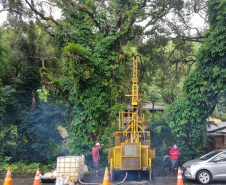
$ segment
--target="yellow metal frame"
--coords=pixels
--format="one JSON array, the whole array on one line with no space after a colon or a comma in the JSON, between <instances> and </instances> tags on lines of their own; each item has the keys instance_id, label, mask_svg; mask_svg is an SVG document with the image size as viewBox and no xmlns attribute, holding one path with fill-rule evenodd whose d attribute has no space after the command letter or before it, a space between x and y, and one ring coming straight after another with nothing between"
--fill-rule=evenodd
<instances>
[{"instance_id":1,"label":"yellow metal frame","mask_svg":"<svg viewBox=\"0 0 226 185\"><path fill-rule=\"evenodd\" d=\"M150 173L151 171L151 164L152 166L151 159L155 156L155 152L152 150L150 150L150 146L146 145L141 145L141 141L144 141L144 144L148 141L147 143L150 143L150 133L149 131L145 131L146 129L146 125L145 116L142 112L142 100L138 98L138 81L137 70L138 64L137 57L135 54L133 57L133 64L132 93L131 95L127 95L125 96L130 96L132 97L131 110L127 111L119 111L119 131L115 131L117 141L117 145L113 148L111 156L113 156L113 158L109 159L110 166L110 170L111 174L114 169L118 169L122 170L123 157L124 158L132 158L139 157L140 159L140 169L138 170L150 168L149 169ZM134 146L138 144L140 148L140 156L123 156L123 146L127 145L127 144L131 145L134 143ZM120 157L116 156L116 149L118 150L120 147ZM136 170L138 169L124 168L123 169L124 170ZM140 108L140 112L139 113L138 108ZM144 138L139 139L142 137L142 134ZM142 149L143 149L144 153L142 153ZM148 138L146 138L146 134ZM128 143L126 144L122 144L124 143ZM120 167L118 166L120 163Z\"/></svg>"},{"instance_id":2,"label":"yellow metal frame","mask_svg":"<svg viewBox=\"0 0 226 185\"><path fill-rule=\"evenodd\" d=\"M149 171L151 174L152 170L152 166L151 168L152 164L151 158L149 158Z\"/></svg>"}]
</instances>

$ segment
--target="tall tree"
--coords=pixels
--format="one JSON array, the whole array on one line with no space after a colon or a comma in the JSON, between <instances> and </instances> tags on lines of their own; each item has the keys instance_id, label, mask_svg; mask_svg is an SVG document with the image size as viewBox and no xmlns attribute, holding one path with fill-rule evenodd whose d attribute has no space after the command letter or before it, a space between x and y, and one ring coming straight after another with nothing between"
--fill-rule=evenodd
<instances>
[{"instance_id":1,"label":"tall tree","mask_svg":"<svg viewBox=\"0 0 226 185\"><path fill-rule=\"evenodd\" d=\"M210 0L208 10L208 20L211 28L206 33L206 38L203 45L200 47L197 58L197 67L189 76L186 80L183 88L184 96L180 99L174 102L170 108L168 113L169 113L170 126L174 135L177 139L177 142L182 151L182 156L184 156L184 160L188 160L193 158L196 155L197 149L203 147L206 140L206 131L207 125L206 118L213 112L218 101L219 92L226 90L226 63L225 58L226 48L224 43L226 35L224 31L225 27L225 14L226 2L222 1Z\"/></svg>"},{"instance_id":2,"label":"tall tree","mask_svg":"<svg viewBox=\"0 0 226 185\"><path fill-rule=\"evenodd\" d=\"M19 0L4 0L4 9L10 12L9 18L23 21L23 17L30 17L36 19L36 24L42 26L54 39L54 44L58 50L63 50L62 72L63 74L59 81L53 81L58 88L56 91L59 100L63 101L70 111L69 124L67 127L71 132L71 145L73 154L89 153L87 147L91 147L95 141L99 140L106 144L109 128L115 125L115 119L112 115L122 109L122 105L117 102L118 98L123 95L122 88L124 84L123 79L128 79L128 75L131 70L130 60L130 56L123 54L122 46L128 41L142 36L144 31L147 30L148 41L149 45L158 41L163 41L163 45L169 42L167 39L161 39L165 36L171 37L167 31L171 24L166 20L169 13L173 11L175 15L181 12L184 7L184 1L180 0L159 0L155 1L145 0L133 0L129 1L119 0L108 1L92 0L66 1L54 0L42 2L33 0L27 0L23 1ZM52 15L46 15L46 10L44 7L47 3L49 7L58 7L62 10L63 20L55 20ZM147 20L146 25L142 27L135 23L137 23ZM176 60L175 54L170 58ZM163 29L163 25L167 25L167 28ZM187 56L186 60L190 59Z\"/></svg>"}]
</instances>

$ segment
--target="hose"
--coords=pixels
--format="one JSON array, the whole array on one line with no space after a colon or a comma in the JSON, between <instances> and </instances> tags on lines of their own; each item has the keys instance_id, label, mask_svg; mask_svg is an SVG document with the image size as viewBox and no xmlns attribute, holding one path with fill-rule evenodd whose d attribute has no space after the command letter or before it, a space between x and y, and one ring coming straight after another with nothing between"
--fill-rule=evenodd
<instances>
[{"instance_id":1,"label":"hose","mask_svg":"<svg viewBox=\"0 0 226 185\"><path fill-rule=\"evenodd\" d=\"M124 180L120 182L115 184L110 184L113 185L117 185L121 184L126 180L128 173L127 171L126 174L126 175L124 179L122 179Z\"/></svg>"},{"instance_id":2,"label":"hose","mask_svg":"<svg viewBox=\"0 0 226 185\"><path fill-rule=\"evenodd\" d=\"M137 184L135 185L147 183L150 181L144 181L140 182L134 181L130 181L130 184Z\"/></svg>"},{"instance_id":3,"label":"hose","mask_svg":"<svg viewBox=\"0 0 226 185\"><path fill-rule=\"evenodd\" d=\"M79 183L82 184L87 184L90 185L88 184L96 185L100 185L100 183L85 183L81 181L80 177L81 165L80 161L79 161L76 159L80 164L79 169L79 177L78 175L79 179Z\"/></svg>"},{"instance_id":4,"label":"hose","mask_svg":"<svg viewBox=\"0 0 226 185\"><path fill-rule=\"evenodd\" d=\"M83 184L92 185L90 184L95 185L100 185L100 183L85 183L81 181L80 176L81 165L80 161L79 161L76 159L80 164L79 169L79 174L78 179L79 177L79 183L81 184ZM110 184L113 185L118 185L122 183L126 180L127 176L128 173L126 171L126 175L123 181L119 183L115 184ZM90 166L89 168L91 169ZM101 182L101 184L102 184L102 183Z\"/></svg>"}]
</instances>

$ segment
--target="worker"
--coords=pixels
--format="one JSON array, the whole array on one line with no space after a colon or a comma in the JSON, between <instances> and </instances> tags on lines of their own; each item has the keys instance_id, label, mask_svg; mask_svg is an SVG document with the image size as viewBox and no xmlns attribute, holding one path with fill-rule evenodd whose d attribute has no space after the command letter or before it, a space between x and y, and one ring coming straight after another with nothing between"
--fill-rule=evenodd
<instances>
[{"instance_id":1,"label":"worker","mask_svg":"<svg viewBox=\"0 0 226 185\"><path fill-rule=\"evenodd\" d=\"M98 143L96 143L96 146L92 152L91 152L93 156L94 168L95 173L96 171L96 176L99 176L97 174L99 170L99 162L100 158L99 154L100 144Z\"/></svg>"},{"instance_id":2,"label":"worker","mask_svg":"<svg viewBox=\"0 0 226 185\"><path fill-rule=\"evenodd\" d=\"M174 174L177 172L178 163L178 159L180 155L180 151L177 149L177 145L175 143L174 147L170 150L171 161L172 165L171 168Z\"/></svg>"}]
</instances>

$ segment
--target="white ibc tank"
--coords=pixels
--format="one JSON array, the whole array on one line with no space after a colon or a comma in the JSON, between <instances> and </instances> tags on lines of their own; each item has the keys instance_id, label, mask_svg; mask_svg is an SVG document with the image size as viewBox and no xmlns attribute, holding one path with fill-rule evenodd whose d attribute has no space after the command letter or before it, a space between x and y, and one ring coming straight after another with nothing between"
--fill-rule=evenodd
<instances>
[{"instance_id":1,"label":"white ibc tank","mask_svg":"<svg viewBox=\"0 0 226 185\"><path fill-rule=\"evenodd\" d=\"M71 177L69 178L74 178L75 182L76 181L80 180L78 179L79 173L79 168L80 170L80 179L83 179L84 175L84 174L85 156L84 155L80 156L67 156L57 157L57 177L59 177L63 175L68 175Z\"/></svg>"}]
</instances>

